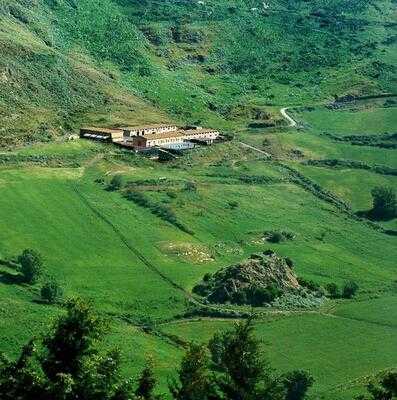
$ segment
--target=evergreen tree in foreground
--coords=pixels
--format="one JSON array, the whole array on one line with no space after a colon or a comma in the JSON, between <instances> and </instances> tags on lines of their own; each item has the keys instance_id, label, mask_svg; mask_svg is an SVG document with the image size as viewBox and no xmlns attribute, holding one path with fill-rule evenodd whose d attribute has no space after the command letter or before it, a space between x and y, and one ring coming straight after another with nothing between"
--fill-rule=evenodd
<instances>
[{"instance_id":1,"label":"evergreen tree in foreground","mask_svg":"<svg viewBox=\"0 0 397 400\"><path fill-rule=\"evenodd\" d=\"M397 399L397 370L391 370L383 373L378 382L370 382L367 386L368 395L361 395L355 398L358 400L392 400Z\"/></svg>"},{"instance_id":2,"label":"evergreen tree in foreground","mask_svg":"<svg viewBox=\"0 0 397 400\"><path fill-rule=\"evenodd\" d=\"M107 328L103 320L94 313L90 305L81 300L71 300L66 305L66 314L58 319L54 326L53 331L43 339L41 349L37 350L33 340L24 347L19 358L15 362L0 357L0 399L5 400L160 400L161 396L155 395L156 379L150 363L143 371L136 385L123 379L120 370L121 363L119 351L113 350L106 352L100 351L100 341ZM303 400L313 381L305 371L293 371L280 377L274 377L270 366L264 359L259 342L254 335L253 321L237 323L233 330L218 334L206 345L191 344L182 361L178 373L178 378L169 385L171 396L176 400Z\"/></svg>"},{"instance_id":3,"label":"evergreen tree in foreground","mask_svg":"<svg viewBox=\"0 0 397 400\"><path fill-rule=\"evenodd\" d=\"M33 341L23 348L20 358L14 362L9 361L4 358L0 360L0 398L6 400L131 400L137 399L131 384L123 379L120 372L120 355L115 349L106 353L100 352L98 345L102 336L106 329L104 322L96 315L88 304L81 300L71 300L66 305L67 313L56 322L53 332L43 339L43 349L39 355ZM150 396L141 398L151 400Z\"/></svg>"},{"instance_id":4,"label":"evergreen tree in foreground","mask_svg":"<svg viewBox=\"0 0 397 400\"><path fill-rule=\"evenodd\" d=\"M175 400L210 400L219 398L214 394L214 380L211 378L209 366L210 361L207 349L204 345L191 344L184 357L181 363L181 367L178 374L179 384L175 381L170 384L169 388L172 395Z\"/></svg>"},{"instance_id":5,"label":"evergreen tree in foreground","mask_svg":"<svg viewBox=\"0 0 397 400\"><path fill-rule=\"evenodd\" d=\"M265 361L259 342L254 335L253 320L237 323L233 330L216 334L207 346L191 345L182 362L179 374L179 384L174 382L169 388L175 400L302 400L313 383L311 376L306 371L293 371L279 377L274 377L270 365Z\"/></svg>"},{"instance_id":6,"label":"evergreen tree in foreground","mask_svg":"<svg viewBox=\"0 0 397 400\"><path fill-rule=\"evenodd\" d=\"M154 394L156 383L156 379L154 373L153 368L151 363L149 363L144 370L143 370L138 383L138 387L135 392L137 399L146 400L159 400L161 397Z\"/></svg>"}]
</instances>

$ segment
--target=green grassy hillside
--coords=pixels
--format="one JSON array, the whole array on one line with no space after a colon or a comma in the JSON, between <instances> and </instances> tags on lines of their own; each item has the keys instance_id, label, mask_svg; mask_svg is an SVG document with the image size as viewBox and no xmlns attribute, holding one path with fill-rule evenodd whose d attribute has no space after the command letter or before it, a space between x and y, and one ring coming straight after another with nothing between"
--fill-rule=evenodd
<instances>
[{"instance_id":1,"label":"green grassy hillside","mask_svg":"<svg viewBox=\"0 0 397 400\"><path fill-rule=\"evenodd\" d=\"M316 378L309 399L352 399L377 372L397 364L396 293L396 219L371 223L355 215L371 207L371 190L377 185L396 187L396 97L367 98L330 105L337 98L395 92L395 2L391 0L329 1L277 0L263 4L256 0L157 1L153 0L0 0L0 316L0 350L13 358L29 338L43 334L64 308L40 301L40 289L47 275L57 279L67 296L79 296L91 300L99 314L109 319L111 330L105 346L121 348L125 375L136 374L151 356L163 392L189 340L206 341L211 334L230 325L237 316L252 310L242 306L226 306L220 310L233 319L197 315L201 301L190 292L205 274L248 258L252 253L269 249L293 260L296 275L322 285L353 280L359 285L358 296L349 300L327 300L313 308L285 307L258 308L255 329L276 371L305 368ZM65 139L83 124L108 125L151 123L165 121L209 125L234 134L233 140L209 147L199 147L165 164L106 144ZM14 270L3 261L13 259L27 247L41 252L47 274L34 285L17 283ZM274 244L264 241L264 231L293 231L294 240ZM126 187L117 191L107 191L108 182L119 173ZM279 112L286 106L298 125L291 128ZM125 195L128 188L140 194L142 202L133 201Z\"/></svg>"},{"instance_id":2,"label":"green grassy hillside","mask_svg":"<svg viewBox=\"0 0 397 400\"><path fill-rule=\"evenodd\" d=\"M318 102L345 94L369 94L394 91L393 77L395 72L395 44L393 33L393 2L389 0L357 1L353 2L317 0L313 2L277 0L267 7L257 0L213 1L168 1L101 0L94 3L90 1L44 0L29 2L18 0L2 1L0 5L0 108L2 115L2 145L48 140L57 135L73 132L82 124L91 123L106 125L134 122L154 122L170 118L182 122L209 124L224 129L234 129L244 126L250 119L274 117L264 111L264 106Z\"/></svg>"},{"instance_id":3,"label":"green grassy hillside","mask_svg":"<svg viewBox=\"0 0 397 400\"><path fill-rule=\"evenodd\" d=\"M393 316L396 291L396 239L346 213L336 204L323 199L291 178L291 167L352 205L353 212L370 206L369 193L374 184L396 185L395 178L365 170L336 169L304 165L305 161L314 158L309 146L316 146L316 138L323 140L329 152L339 146L326 137L319 136L322 118L316 118L316 111L311 111L310 127L299 131L291 130L241 132L234 141L207 148L196 149L169 163L163 164L112 147L80 140L53 144L40 144L0 154L1 214L4 228L0 234L0 254L2 259L11 259L29 246L43 253L48 273L56 278L65 289L65 296L79 295L92 300L97 310L111 321L112 328L108 344L121 347L126 373L138 371L147 357L152 356L163 388L170 376L169 367L184 353L180 343L191 339L202 340L227 324L218 319L179 319L192 307L190 291L205 274L242 260L254 252L270 248L293 259L298 276L323 284L334 282L340 285L349 280L355 280L360 286L359 297L354 300L328 301L319 308L299 312L261 309L262 314L257 324L257 333L263 340L270 359L277 370L282 371L291 367L308 369L316 379L310 398L349 399L353 393L359 393L368 377L395 364L396 332ZM12 282L13 269L1 267L1 349L11 356L31 336L45 331L51 319L62 311L60 307L39 303L40 282L32 287ZM150 210L124 198L121 192L108 192L105 187L114 174L122 174L125 183L158 207L168 207L188 233L165 221ZM296 238L290 242L271 244L261 240L264 231L285 229L295 233ZM359 109L363 124L340 133L359 133L364 128L375 136L377 127L382 133L381 123L392 127L379 110L375 112L379 122L372 129L366 126L364 109ZM339 111L323 111L329 131L339 132ZM267 160L260 152L242 147L240 141L274 152L279 159ZM391 150L366 147L363 155L377 157ZM294 159L287 147L302 149L303 158ZM143 323L152 326L152 334L140 330ZM186 190L186 182L194 182L197 190ZM396 229L394 220L384 223L387 229ZM138 354L133 350L137 345L144 350ZM396 166L395 158L390 158L390 166ZM298 115L305 122L306 113Z\"/></svg>"}]
</instances>

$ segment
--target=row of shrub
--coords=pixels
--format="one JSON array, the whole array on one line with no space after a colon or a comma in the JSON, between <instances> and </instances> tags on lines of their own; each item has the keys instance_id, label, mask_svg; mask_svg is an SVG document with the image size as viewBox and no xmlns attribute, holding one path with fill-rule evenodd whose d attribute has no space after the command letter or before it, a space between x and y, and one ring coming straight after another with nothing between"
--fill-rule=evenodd
<instances>
[{"instance_id":1,"label":"row of shrub","mask_svg":"<svg viewBox=\"0 0 397 400\"><path fill-rule=\"evenodd\" d=\"M247 184L254 184L261 185L279 183L283 181L279 178L276 178L271 176L259 175L242 175L230 173L231 174L224 174L220 173L216 174L212 173L207 173L206 176L216 178L223 178L218 183L229 184L235 184L235 180ZM224 180L226 179L230 179L230 181Z\"/></svg>"},{"instance_id":2,"label":"row of shrub","mask_svg":"<svg viewBox=\"0 0 397 400\"><path fill-rule=\"evenodd\" d=\"M360 169L366 170L380 174L387 175L397 176L397 169L386 166L380 165L369 165L361 161L350 160L328 159L321 160L309 160L302 163L304 164L312 166L339 168Z\"/></svg>"},{"instance_id":3,"label":"row of shrub","mask_svg":"<svg viewBox=\"0 0 397 400\"><path fill-rule=\"evenodd\" d=\"M241 318L249 318L252 314L251 312L232 310L233 309L222 308L215 306L210 306L203 305L199 306L195 306L178 317L181 318L204 317L217 318L228 318L232 319Z\"/></svg>"},{"instance_id":4,"label":"row of shrub","mask_svg":"<svg viewBox=\"0 0 397 400\"><path fill-rule=\"evenodd\" d=\"M167 186L179 184L181 184L185 181L179 180L173 180L169 178L152 178L150 179L143 179L131 181L128 182L128 186L135 186L133 187L140 186Z\"/></svg>"},{"instance_id":5,"label":"row of shrub","mask_svg":"<svg viewBox=\"0 0 397 400\"><path fill-rule=\"evenodd\" d=\"M174 180L168 178L146 179L130 181L126 183L125 182L122 175L117 174L112 177L107 187L107 190L112 191L116 191L126 187L133 191L136 187L147 186L158 187L159 191L171 186L173 187L177 185L183 185L183 190L191 192L197 191L197 185L194 181ZM96 180L97 183L105 183L105 181L102 177Z\"/></svg>"},{"instance_id":6,"label":"row of shrub","mask_svg":"<svg viewBox=\"0 0 397 400\"><path fill-rule=\"evenodd\" d=\"M348 136L336 135L328 133L324 133L324 135L337 142L347 142L352 145L367 146L377 147L389 149L397 149L397 133L391 134L387 133L380 135L352 135Z\"/></svg>"},{"instance_id":7,"label":"row of shrub","mask_svg":"<svg viewBox=\"0 0 397 400\"><path fill-rule=\"evenodd\" d=\"M171 209L164 205L155 203L150 199L143 194L143 193L131 190L127 190L124 195L127 199L142 207L149 209L151 213L181 230L189 234L193 234L193 232L180 222L178 220L175 214Z\"/></svg>"},{"instance_id":8,"label":"row of shrub","mask_svg":"<svg viewBox=\"0 0 397 400\"><path fill-rule=\"evenodd\" d=\"M279 164L290 173L289 180L293 183L297 184L317 197L333 205L342 211L351 214L351 209L349 205L338 197L333 193L322 188L320 185L308 178L298 171L290 166L283 164Z\"/></svg>"},{"instance_id":9,"label":"row of shrub","mask_svg":"<svg viewBox=\"0 0 397 400\"><path fill-rule=\"evenodd\" d=\"M350 299L354 297L359 288L358 284L354 281L349 281L345 282L342 286L339 286L335 283L328 283L323 287L317 283L311 280L307 280L303 278L297 278L300 285L308 289L312 292L318 296L326 296L333 299L337 299L341 298L346 299Z\"/></svg>"},{"instance_id":10,"label":"row of shrub","mask_svg":"<svg viewBox=\"0 0 397 400\"><path fill-rule=\"evenodd\" d=\"M279 243L292 240L295 238L295 234L292 232L284 230L280 231L276 231L272 230L273 231L266 231L264 232L265 238L268 242L273 243Z\"/></svg>"},{"instance_id":11,"label":"row of shrub","mask_svg":"<svg viewBox=\"0 0 397 400\"><path fill-rule=\"evenodd\" d=\"M266 184L277 183L281 180L271 177L267 176L260 175L262 176L250 175L242 175L237 177L238 180L244 183L251 184Z\"/></svg>"}]
</instances>

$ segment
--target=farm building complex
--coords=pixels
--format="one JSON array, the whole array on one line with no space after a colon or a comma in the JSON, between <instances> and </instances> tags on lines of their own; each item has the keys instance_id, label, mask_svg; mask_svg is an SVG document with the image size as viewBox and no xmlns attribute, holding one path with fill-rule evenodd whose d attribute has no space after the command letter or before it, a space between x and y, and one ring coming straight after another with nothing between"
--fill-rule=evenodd
<instances>
[{"instance_id":1,"label":"farm building complex","mask_svg":"<svg viewBox=\"0 0 397 400\"><path fill-rule=\"evenodd\" d=\"M93 127L81 128L80 133L80 137L93 140L112 142L118 145L140 151L157 147L158 148L171 149L178 150L191 148L198 144L205 145L209 145L219 138L220 134L217 130L211 129L206 129L199 127L182 129L175 125L169 124L164 124L160 125L140 126L135 127L107 128L99 128Z\"/></svg>"}]
</instances>

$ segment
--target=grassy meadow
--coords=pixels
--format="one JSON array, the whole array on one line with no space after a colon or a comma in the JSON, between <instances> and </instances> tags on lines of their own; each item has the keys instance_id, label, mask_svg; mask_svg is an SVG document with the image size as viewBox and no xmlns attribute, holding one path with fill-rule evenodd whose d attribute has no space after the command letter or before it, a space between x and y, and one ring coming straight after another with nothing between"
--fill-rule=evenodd
<instances>
[{"instance_id":1,"label":"grassy meadow","mask_svg":"<svg viewBox=\"0 0 397 400\"><path fill-rule=\"evenodd\" d=\"M397 248L395 238L374 229L364 222L355 219L291 181L285 165L291 166L312 180L351 204L354 211L370 208L369 188L381 184L396 186L395 177L376 174L365 170L343 170L303 165L301 159L288 158L284 139L308 152L296 138L304 137L307 142L318 134L315 128L305 128L297 133L291 130L268 133L239 133L239 139L207 148L198 148L169 163L161 163L116 149L109 145L79 140L36 145L15 150L14 163L4 163L0 171L0 213L5 229L0 231L0 254L2 259L12 259L25 248L34 248L44 255L47 274L56 278L64 288L66 296L80 296L91 299L98 311L111 321L111 329L106 344L121 348L126 374L136 373L148 357L153 357L163 390L170 375L169 367L182 357L183 348L168 338L175 335L183 341L208 339L216 330L225 328L233 322L214 318L179 320L192 306L189 292L204 274L241 260L253 253L271 248L293 259L297 275L322 284L334 282L340 285L349 280L355 280L360 286L358 300L326 302L320 309L295 312L266 310L256 323L256 331L274 368L280 372L292 367L308 369L317 380L309 395L314 399L347 399L354 393L359 393L367 378L378 371L395 365L396 327L394 321ZM13 270L0 266L1 314L1 350L13 357L30 336L46 333L52 319L62 312L61 308L40 303L39 284L31 286L14 284L12 280ZM139 191L154 204L169 208L182 225L189 228L189 232L184 231L124 197L122 191L107 191L107 184L115 174L122 174L125 187ZM261 147L260 140L271 139L276 150L274 137L278 138L280 160L267 160L260 152L242 147L239 140ZM283 230L294 232L296 239L276 245L262 240L264 230ZM141 323L156 326L154 335L140 329ZM329 130L332 130L332 116L340 112L328 110ZM367 153L376 152L391 152L387 149L368 148ZM389 230L395 227L395 221L386 223ZM187 182L194 182L194 190L188 189ZM32 162L31 156L39 157L40 163ZM57 164L52 166L50 157L56 157ZM74 162L73 166L65 166L65 160ZM368 132L375 134L375 127Z\"/></svg>"},{"instance_id":2,"label":"grassy meadow","mask_svg":"<svg viewBox=\"0 0 397 400\"><path fill-rule=\"evenodd\" d=\"M204 275L245 259L255 252L271 249L293 260L296 275L322 285L355 280L361 289L353 300L328 300L320 307L308 310L259 308L255 328L276 374L293 368L306 369L316 378L309 399L346 400L361 392L368 379L384 369L397 365L397 272L396 219L371 225L353 214L371 208L371 188L380 185L397 188L395 136L397 126L396 97L370 98L334 105L335 97L395 93L396 51L393 37L394 9L393 0L274 1L268 11L259 0L154 1L121 0L0 1L0 221L0 261L13 260L27 247L39 251L44 257L46 274L35 286L15 283L15 270L0 262L0 351L15 358L24 342L47 333L53 320L64 311L62 305L48 305L39 300L42 281L52 276L63 286L65 297L80 296L90 300L111 325L104 346L120 348L126 376L138 373L148 358L152 358L163 392L185 350L181 342L208 340L215 331L232 326L236 319L189 316L201 301L190 293ZM209 126L233 134L233 140L189 151L173 161L163 163L105 144L67 139L83 125L116 126L168 122ZM264 240L264 231L285 230L295 233L295 239L274 245ZM122 175L124 188L116 191L106 190L114 175ZM299 125L290 128L279 112L284 106ZM126 198L129 188L143 196L145 206ZM339 160L344 166L314 165L309 161ZM311 182L309 188L296 179L298 173ZM313 187L318 187L329 196L324 200ZM228 306L228 310L244 312L246 308Z\"/></svg>"}]
</instances>

